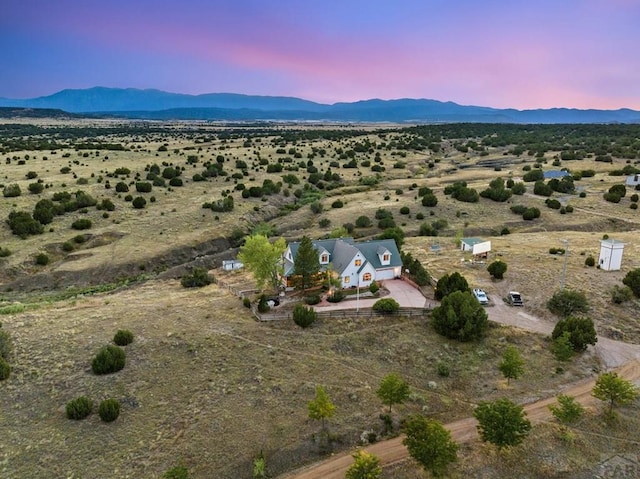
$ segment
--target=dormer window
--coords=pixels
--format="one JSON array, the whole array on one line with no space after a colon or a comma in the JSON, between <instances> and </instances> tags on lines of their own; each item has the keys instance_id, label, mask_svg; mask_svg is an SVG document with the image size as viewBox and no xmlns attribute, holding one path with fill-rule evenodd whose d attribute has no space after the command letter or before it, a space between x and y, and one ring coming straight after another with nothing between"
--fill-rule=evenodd
<instances>
[{"instance_id":1,"label":"dormer window","mask_svg":"<svg viewBox=\"0 0 640 479\"><path fill-rule=\"evenodd\" d=\"M390 254L387 253L383 255L382 261L385 262L385 263L390 261Z\"/></svg>"}]
</instances>

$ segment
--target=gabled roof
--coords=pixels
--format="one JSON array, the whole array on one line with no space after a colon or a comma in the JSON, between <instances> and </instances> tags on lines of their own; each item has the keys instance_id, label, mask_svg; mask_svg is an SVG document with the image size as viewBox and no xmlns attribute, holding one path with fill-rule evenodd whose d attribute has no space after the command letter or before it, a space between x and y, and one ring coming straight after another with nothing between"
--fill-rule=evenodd
<instances>
[{"instance_id":1,"label":"gabled roof","mask_svg":"<svg viewBox=\"0 0 640 479\"><path fill-rule=\"evenodd\" d=\"M338 273L342 273L354 257L358 252L362 253L367 262L371 264L375 269L381 269L402 266L400 254L394 239L377 240L355 243L353 238L347 238L316 240L312 241L313 246L320 253L325 249L331 256L330 260L334 270ZM294 261L299 247L299 242L293 242L288 245ZM385 265L381 265L380 256L387 251L391 254L390 263ZM293 271L293 266L283 273L289 276Z\"/></svg>"},{"instance_id":2,"label":"gabled roof","mask_svg":"<svg viewBox=\"0 0 640 479\"><path fill-rule=\"evenodd\" d=\"M386 239L382 240L374 240L354 244L360 250L367 260L376 269L381 269L402 266L402 263L400 253L394 240L392 239ZM391 254L390 263L382 266L378 251L381 250L383 254L385 249Z\"/></svg>"},{"instance_id":3,"label":"gabled roof","mask_svg":"<svg viewBox=\"0 0 640 479\"><path fill-rule=\"evenodd\" d=\"M485 240L480 238L474 237L470 237L468 238L462 238L461 241L462 242L470 246L474 246L473 245L485 242Z\"/></svg>"}]
</instances>

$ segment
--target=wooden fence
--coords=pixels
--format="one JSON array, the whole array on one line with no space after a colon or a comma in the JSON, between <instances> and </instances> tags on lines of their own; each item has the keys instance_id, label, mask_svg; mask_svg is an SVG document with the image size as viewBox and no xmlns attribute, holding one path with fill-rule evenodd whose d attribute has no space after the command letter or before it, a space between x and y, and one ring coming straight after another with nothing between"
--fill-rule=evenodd
<instances>
[{"instance_id":1,"label":"wooden fence","mask_svg":"<svg viewBox=\"0 0 640 479\"><path fill-rule=\"evenodd\" d=\"M418 308L404 307L393 313L384 313L375 311L370 308L363 308L359 310L353 309L329 310L316 310L317 318L322 319L351 318L358 318L401 317L422 317L427 315L431 310L428 308ZM272 321L291 320L293 315L292 311L282 312L274 312L260 313L254 308L252 308L254 316L260 321Z\"/></svg>"}]
</instances>

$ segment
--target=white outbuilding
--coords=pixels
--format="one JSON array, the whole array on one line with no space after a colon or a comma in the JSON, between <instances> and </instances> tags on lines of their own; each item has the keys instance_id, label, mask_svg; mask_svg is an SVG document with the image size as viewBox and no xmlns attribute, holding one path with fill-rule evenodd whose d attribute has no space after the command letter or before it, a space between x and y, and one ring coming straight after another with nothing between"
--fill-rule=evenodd
<instances>
[{"instance_id":1,"label":"white outbuilding","mask_svg":"<svg viewBox=\"0 0 640 479\"><path fill-rule=\"evenodd\" d=\"M604 240L601 240L601 246L598 265L599 265L600 269L607 271L616 271L621 269L623 253L625 243L611 239Z\"/></svg>"}]
</instances>

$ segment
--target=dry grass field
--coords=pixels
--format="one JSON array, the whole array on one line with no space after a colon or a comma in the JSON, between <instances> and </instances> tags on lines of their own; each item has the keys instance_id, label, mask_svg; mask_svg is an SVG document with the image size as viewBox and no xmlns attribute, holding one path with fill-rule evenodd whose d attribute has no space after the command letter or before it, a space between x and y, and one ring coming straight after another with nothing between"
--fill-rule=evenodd
<instances>
[{"instance_id":1,"label":"dry grass field","mask_svg":"<svg viewBox=\"0 0 640 479\"><path fill-rule=\"evenodd\" d=\"M252 460L262 449L273 476L327 456L315 439L320 428L306 417L316 384L325 386L338 410L329 422L336 451L355 447L364 431L382 432L381 405L375 394L381 378L396 371L411 384L411 401L394 409L395 420L418 411L445 422L470 415L477 401L505 396L524 403L557 394L563 386L602 370L601 360L590 351L568 364L558 363L548 350L548 338L505 327L493 327L482 343L456 344L435 334L425 319L326 319L303 331L290 322L258 323L238 298L215 285L193 290L182 288L171 269L209 258L208 266L219 266L219 255L234 256L232 235L266 227L285 238L322 237L366 214L374 225L352 230L354 237L370 239L381 232L374 217L378 208L388 209L407 236L403 250L420 260L433 277L459 270L473 287L483 287L493 302L501 301L511 289L523 293L526 313L555 322L545 303L560 288L566 256L549 254L549 249L569 246L564 286L586 292L599 334L616 333L632 344L640 342L638 299L615 306L610 292L631 269L640 268L639 211L630 208L632 190L617 204L606 202L602 194L625 178L607 173L635 162L615 157L612 164L590 158L561 162L564 168L597 172L575 183L585 195L552 195L575 210L567 215L546 207L529 182L526 193L501 204L481 197L478 203L463 203L444 194L444 187L460 180L481 192L495 177L518 180L537 159L531 155L511 155L509 146L488 147L484 153L454 147L465 139L443 138L440 151L377 147L414 137L389 125L373 127L277 125L269 128L190 123L24 122L42 129L27 138L56 138L57 148L17 150L1 154L0 189L18 183L21 196L0 198L0 247L12 252L0 260L0 323L13 339L12 377L0 383L3 406L0 418L0 476L10 478L158 478L170 467L183 462L194 478L250 478ZM533 437L514 453L499 455L479 444L464 446L452 477L587 477L604 452L632 452L640 440L636 404L622 411L619 422L607 433L595 411L580 424L574 442L559 439L555 425L536 426ZM109 198L116 206L110 213L92 207L56 216L43 233L20 239L4 223L11 211L31 211L36 202L59 192L84 190L99 202ZM115 375L93 376L90 360L118 329L131 329L136 340L127 347L127 366ZM102 423L95 412L83 422L65 419L64 404L81 394L98 401L111 396L122 401L122 414L113 424ZM622 271L607 272L585 266L587 256L597 257L604 234L626 243ZM506 343L517 344L527 363L525 376L507 387L496 367ZM146 181L149 166L182 168L183 186L155 187L149 193L136 193L135 182ZM493 251L485 264L473 264L457 243L464 235L491 239ZM309 161L323 176L329 168L341 181L311 190L323 211L314 213L306 203ZM295 175L301 183L283 186L279 194L244 198L236 185L261 186L264 180L281 181L285 174ZM385 478L411 479L425 476L409 462L385 471ZM192 177L221 156L226 174L197 183ZM499 258L509 265L504 280L494 282L486 271L487 263ZM230 194L235 198L233 212L214 212L201 206ZM114 186L121 180L129 185L129 194L147 199L145 208L136 210ZM517 204L540 208L541 218L528 222L508 209ZM439 199L436 207L422 207L417 188L428 185ZM447 220L438 237L418 236L421 224ZM79 231L70 227L79 217L92 220L91 229ZM298 171L266 172L279 159L285 167L298 165ZM370 166L385 165L374 186L361 179L377 176ZM39 180L47 187L39 194L29 194L29 185ZM450 366L451 377L437 376L439 362ZM547 151L543 160L548 170L558 151ZM504 161L499 170L478 163L487 160ZM36 265L36 254L47 253L49 264ZM123 150L107 150L100 144L122 144ZM324 129L330 137L301 134ZM356 168L343 168L352 157L357 159ZM82 141L96 147L76 149ZM351 155L347 151L375 144ZM227 281L245 281L231 274ZM64 134L80 129L75 138ZM114 175L118 168L131 172Z\"/></svg>"}]
</instances>

